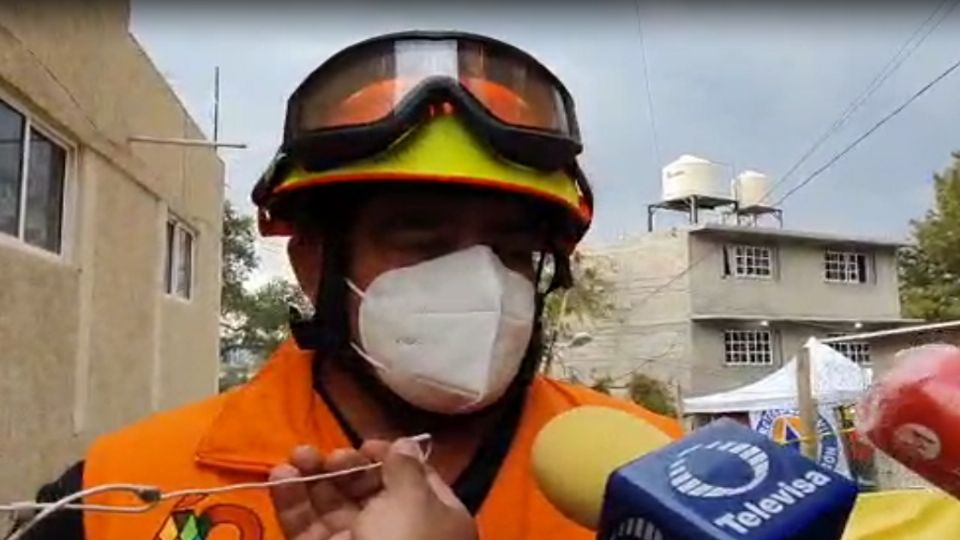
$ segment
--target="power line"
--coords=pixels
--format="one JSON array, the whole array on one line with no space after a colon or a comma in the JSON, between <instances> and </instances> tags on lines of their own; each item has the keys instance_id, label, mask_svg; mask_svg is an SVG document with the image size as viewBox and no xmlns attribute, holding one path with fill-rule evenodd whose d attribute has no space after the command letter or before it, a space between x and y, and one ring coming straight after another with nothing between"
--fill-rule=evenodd
<instances>
[{"instance_id":1,"label":"power line","mask_svg":"<svg viewBox=\"0 0 960 540\"><path fill-rule=\"evenodd\" d=\"M669 279L663 284L655 288L650 292L639 299L631 308L635 308L644 304L655 296L664 291L677 281L685 276L690 272L701 264L713 254L708 251L688 265L680 272Z\"/></svg>"},{"instance_id":2,"label":"power line","mask_svg":"<svg viewBox=\"0 0 960 540\"><path fill-rule=\"evenodd\" d=\"M960 60L958 60L930 82L925 85L902 104L885 116L862 135L848 145L844 149L807 177L799 184L786 193L774 206L779 206L789 197L807 185L862 142L868 138L881 127L898 115L917 99L960 67Z\"/></svg>"},{"instance_id":3,"label":"power line","mask_svg":"<svg viewBox=\"0 0 960 540\"><path fill-rule=\"evenodd\" d=\"M944 21L960 3L960 0L954 0L944 13L940 13L941 9L948 4L951 0L943 0L934 10L913 32L904 42L893 56L887 63L873 78L861 94L848 105L834 122L764 195L764 199L770 195L783 184L831 137L843 127L862 106L906 61ZM939 15L939 19L929 25Z\"/></svg>"},{"instance_id":4,"label":"power line","mask_svg":"<svg viewBox=\"0 0 960 540\"><path fill-rule=\"evenodd\" d=\"M916 100L960 67L960 59L921 88L902 104L885 116L864 133L853 141L819 168L809 175L799 184L786 193L774 206L780 206L785 200L810 183L874 133L881 127L898 115ZM635 308L644 304L697 267L714 253L708 251L688 265L680 272L672 277L666 282L638 300L632 307Z\"/></svg>"},{"instance_id":5,"label":"power line","mask_svg":"<svg viewBox=\"0 0 960 540\"><path fill-rule=\"evenodd\" d=\"M637 25L639 37L645 90L650 122L652 142L657 170L662 165L658 134L649 74L645 35L644 35L642 14L641 7L641 0L637 0L635 4L637 15Z\"/></svg>"}]
</instances>

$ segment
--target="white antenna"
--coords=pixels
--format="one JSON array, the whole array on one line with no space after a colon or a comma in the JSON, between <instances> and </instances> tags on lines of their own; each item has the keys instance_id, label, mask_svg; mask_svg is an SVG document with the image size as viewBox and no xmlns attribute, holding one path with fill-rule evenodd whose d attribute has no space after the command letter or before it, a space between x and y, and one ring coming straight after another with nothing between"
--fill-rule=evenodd
<instances>
[{"instance_id":1,"label":"white antenna","mask_svg":"<svg viewBox=\"0 0 960 540\"><path fill-rule=\"evenodd\" d=\"M198 139L176 138L148 136L132 136L128 137L128 141L133 142L174 145L181 146L193 146L204 147L245 149L248 145L245 143L224 143L219 141L220 101L220 68L216 65L214 73L214 109L213 132L213 140Z\"/></svg>"},{"instance_id":2,"label":"white antenna","mask_svg":"<svg viewBox=\"0 0 960 540\"><path fill-rule=\"evenodd\" d=\"M215 65L214 76L214 96L213 139L214 143L219 142L219 129L220 97L220 67Z\"/></svg>"}]
</instances>

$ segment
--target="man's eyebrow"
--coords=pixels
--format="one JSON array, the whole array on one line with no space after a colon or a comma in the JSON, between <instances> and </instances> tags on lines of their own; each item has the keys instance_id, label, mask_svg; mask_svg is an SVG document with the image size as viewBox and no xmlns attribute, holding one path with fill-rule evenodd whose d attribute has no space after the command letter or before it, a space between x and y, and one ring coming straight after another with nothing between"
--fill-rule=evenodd
<instances>
[{"instance_id":1,"label":"man's eyebrow","mask_svg":"<svg viewBox=\"0 0 960 540\"><path fill-rule=\"evenodd\" d=\"M540 222L528 214L512 218L501 220L494 225L494 230L500 234L536 234L540 233L542 228Z\"/></svg>"},{"instance_id":2,"label":"man's eyebrow","mask_svg":"<svg viewBox=\"0 0 960 540\"><path fill-rule=\"evenodd\" d=\"M450 220L447 216L434 212L427 212L415 210L399 211L389 212L377 221L379 228L392 227L434 227L443 225Z\"/></svg>"}]
</instances>

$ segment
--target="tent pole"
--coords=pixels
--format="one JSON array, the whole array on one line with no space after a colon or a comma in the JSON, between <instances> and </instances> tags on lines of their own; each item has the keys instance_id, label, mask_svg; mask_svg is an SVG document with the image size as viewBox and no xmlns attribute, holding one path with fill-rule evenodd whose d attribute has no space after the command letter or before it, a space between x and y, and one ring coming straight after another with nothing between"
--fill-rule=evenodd
<instances>
[{"instance_id":1,"label":"tent pole","mask_svg":"<svg viewBox=\"0 0 960 540\"><path fill-rule=\"evenodd\" d=\"M804 344L797 357L797 385L799 413L803 430L803 437L801 441L802 454L813 460L817 460L818 452L817 408L813 393L811 375L810 349Z\"/></svg>"},{"instance_id":2,"label":"tent pole","mask_svg":"<svg viewBox=\"0 0 960 540\"><path fill-rule=\"evenodd\" d=\"M677 420L684 431L689 431L685 422L685 413L683 403L683 390L679 380L674 379L673 381L674 398L676 406L675 409Z\"/></svg>"}]
</instances>

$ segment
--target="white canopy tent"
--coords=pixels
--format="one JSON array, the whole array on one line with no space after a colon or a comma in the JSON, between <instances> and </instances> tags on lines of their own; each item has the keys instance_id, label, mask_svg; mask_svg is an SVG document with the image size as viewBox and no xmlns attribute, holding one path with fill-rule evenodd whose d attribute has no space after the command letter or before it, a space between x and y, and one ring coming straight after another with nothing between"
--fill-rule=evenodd
<instances>
[{"instance_id":1,"label":"white canopy tent","mask_svg":"<svg viewBox=\"0 0 960 540\"><path fill-rule=\"evenodd\" d=\"M797 407L797 360L795 356L779 370L760 380L734 390L703 396L684 399L684 414L706 413L743 412ZM856 402L870 383L871 375L870 370L862 368L829 346L811 337L804 346L809 350L813 396L820 405L837 406Z\"/></svg>"}]
</instances>

